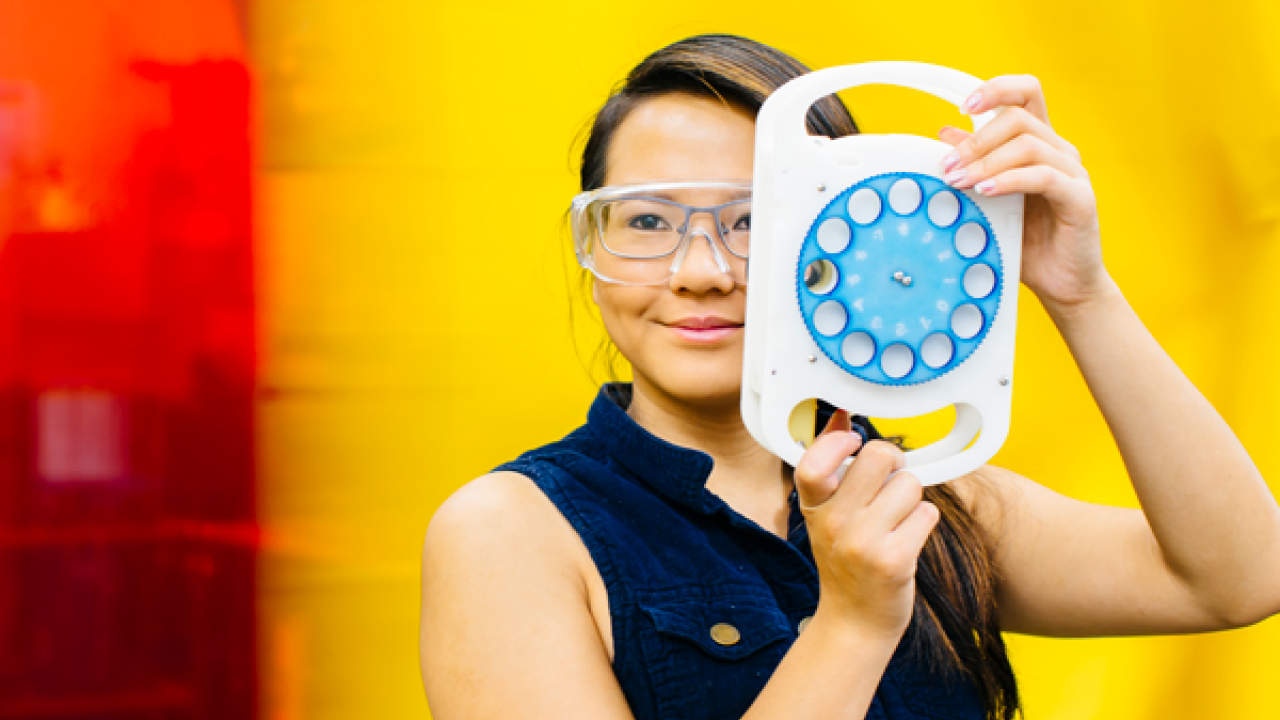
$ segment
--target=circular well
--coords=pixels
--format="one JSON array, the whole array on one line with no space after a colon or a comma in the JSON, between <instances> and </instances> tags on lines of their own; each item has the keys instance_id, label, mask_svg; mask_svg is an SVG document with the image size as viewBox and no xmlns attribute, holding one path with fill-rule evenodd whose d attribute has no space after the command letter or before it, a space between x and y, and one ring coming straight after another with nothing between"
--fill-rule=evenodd
<instances>
[{"instance_id":1,"label":"circular well","mask_svg":"<svg viewBox=\"0 0 1280 720\"><path fill-rule=\"evenodd\" d=\"M943 189L931 196L928 206L928 217L937 226L942 228L949 227L958 219L960 212L960 201L953 191Z\"/></svg>"},{"instance_id":2,"label":"circular well","mask_svg":"<svg viewBox=\"0 0 1280 720\"><path fill-rule=\"evenodd\" d=\"M988 240L986 231L978 222L967 222L956 231L955 242L956 251L963 257L972 258L980 254L985 250Z\"/></svg>"},{"instance_id":3,"label":"circular well","mask_svg":"<svg viewBox=\"0 0 1280 720\"><path fill-rule=\"evenodd\" d=\"M847 322L848 316L844 307L839 301L829 300L819 305L814 312L813 321L815 329L821 334L828 337L834 336L843 330Z\"/></svg>"},{"instance_id":4,"label":"circular well","mask_svg":"<svg viewBox=\"0 0 1280 720\"><path fill-rule=\"evenodd\" d=\"M916 211L920 205L922 197L922 189L916 181L908 178L903 178L894 183L891 187L889 193L889 202L892 209L899 215L908 215Z\"/></svg>"},{"instance_id":5,"label":"circular well","mask_svg":"<svg viewBox=\"0 0 1280 720\"><path fill-rule=\"evenodd\" d=\"M828 294L837 285L839 278L839 271L831 261L826 259L819 259L812 262L806 267L804 275L804 282L809 291L818 295Z\"/></svg>"},{"instance_id":6,"label":"circular well","mask_svg":"<svg viewBox=\"0 0 1280 720\"><path fill-rule=\"evenodd\" d=\"M937 332L928 336L921 345L920 356L925 365L932 369L938 369L950 362L954 354L954 343L945 333Z\"/></svg>"},{"instance_id":7,"label":"circular well","mask_svg":"<svg viewBox=\"0 0 1280 720\"><path fill-rule=\"evenodd\" d=\"M849 198L847 207L850 218L857 224L866 225L874 221L881 215L882 203L880 196L873 188L863 188L854 192Z\"/></svg>"},{"instance_id":8,"label":"circular well","mask_svg":"<svg viewBox=\"0 0 1280 720\"><path fill-rule=\"evenodd\" d=\"M987 297L994 290L996 283L996 276L992 267L984 263L976 263L967 269L963 277L963 286L966 293L977 300Z\"/></svg>"},{"instance_id":9,"label":"circular well","mask_svg":"<svg viewBox=\"0 0 1280 720\"><path fill-rule=\"evenodd\" d=\"M829 218L820 225L817 232L817 243L823 251L833 254L843 251L849 244L851 233L849 226L840 218Z\"/></svg>"},{"instance_id":10,"label":"circular well","mask_svg":"<svg viewBox=\"0 0 1280 720\"><path fill-rule=\"evenodd\" d=\"M852 333L845 338L841 346L841 354L846 363L854 367L864 367L873 359L876 349L875 341L868 333L859 331Z\"/></svg>"},{"instance_id":11,"label":"circular well","mask_svg":"<svg viewBox=\"0 0 1280 720\"><path fill-rule=\"evenodd\" d=\"M967 303L956 308L951 317L951 327L953 332L962 339L971 339L980 333L984 325L985 319L980 309L972 303Z\"/></svg>"},{"instance_id":12,"label":"circular well","mask_svg":"<svg viewBox=\"0 0 1280 720\"><path fill-rule=\"evenodd\" d=\"M892 379L901 379L910 373L915 363L915 357L910 347L901 343L895 343L886 348L882 354L880 363L883 373Z\"/></svg>"}]
</instances>

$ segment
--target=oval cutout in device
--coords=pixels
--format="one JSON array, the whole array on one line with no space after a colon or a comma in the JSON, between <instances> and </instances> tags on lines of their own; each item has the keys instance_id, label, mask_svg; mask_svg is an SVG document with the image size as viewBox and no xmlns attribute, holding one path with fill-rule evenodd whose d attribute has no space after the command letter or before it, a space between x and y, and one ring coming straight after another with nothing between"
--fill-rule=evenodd
<instances>
[{"instance_id":1,"label":"oval cutout in device","mask_svg":"<svg viewBox=\"0 0 1280 720\"><path fill-rule=\"evenodd\" d=\"M876 350L876 345L874 340L868 333L859 331L852 333L844 339L841 348L842 357L850 366L860 368L866 366L874 357Z\"/></svg>"},{"instance_id":2,"label":"oval cutout in device","mask_svg":"<svg viewBox=\"0 0 1280 720\"><path fill-rule=\"evenodd\" d=\"M938 369L950 362L954 354L954 344L949 336L940 332L935 332L927 337L921 345L920 356L925 365L932 369Z\"/></svg>"},{"instance_id":3,"label":"oval cutout in device","mask_svg":"<svg viewBox=\"0 0 1280 720\"><path fill-rule=\"evenodd\" d=\"M833 263L826 259L819 259L810 263L806 268L804 276L804 282L809 291L817 295L826 295L835 287L839 280L839 271Z\"/></svg>"},{"instance_id":4,"label":"oval cutout in device","mask_svg":"<svg viewBox=\"0 0 1280 720\"><path fill-rule=\"evenodd\" d=\"M994 290L996 283L996 276L992 267L984 263L976 263L967 269L963 277L963 286L966 293L975 299L981 299L987 297Z\"/></svg>"},{"instance_id":5,"label":"oval cutout in device","mask_svg":"<svg viewBox=\"0 0 1280 720\"><path fill-rule=\"evenodd\" d=\"M986 248L988 240L986 230L977 222L968 222L957 230L955 238L955 248L960 255L966 258L972 258L982 253Z\"/></svg>"},{"instance_id":6,"label":"oval cutout in device","mask_svg":"<svg viewBox=\"0 0 1280 720\"><path fill-rule=\"evenodd\" d=\"M880 216L882 208L882 202L878 193L870 188L863 188L854 192L849 198L847 206L849 216L856 223L863 225L871 224Z\"/></svg>"},{"instance_id":7,"label":"oval cutout in device","mask_svg":"<svg viewBox=\"0 0 1280 720\"><path fill-rule=\"evenodd\" d=\"M889 193L889 203L894 212L900 215L908 215L916 211L920 205L922 197L922 191L920 185L914 180L907 178L903 178L894 183L891 187Z\"/></svg>"},{"instance_id":8,"label":"oval cutout in device","mask_svg":"<svg viewBox=\"0 0 1280 720\"><path fill-rule=\"evenodd\" d=\"M975 304L967 303L956 308L951 317L951 327L953 332L962 339L971 339L981 332L985 323L985 319L980 309Z\"/></svg>"},{"instance_id":9,"label":"oval cutout in device","mask_svg":"<svg viewBox=\"0 0 1280 720\"><path fill-rule=\"evenodd\" d=\"M848 316L847 312L841 303L835 300L829 300L819 305L814 312L813 319L815 329L821 334L828 337L834 336L843 330L847 322Z\"/></svg>"},{"instance_id":10,"label":"oval cutout in device","mask_svg":"<svg viewBox=\"0 0 1280 720\"><path fill-rule=\"evenodd\" d=\"M960 213L960 201L954 192L944 189L934 194L930 199L927 210L930 221L940 228L950 227L958 218Z\"/></svg>"},{"instance_id":11,"label":"oval cutout in device","mask_svg":"<svg viewBox=\"0 0 1280 720\"><path fill-rule=\"evenodd\" d=\"M882 354L880 363L882 371L891 379L901 379L910 373L915 363L915 357L910 347L901 343L894 343L886 348Z\"/></svg>"},{"instance_id":12,"label":"oval cutout in device","mask_svg":"<svg viewBox=\"0 0 1280 720\"><path fill-rule=\"evenodd\" d=\"M849 244L851 233L849 225L839 218L829 218L820 225L817 232L817 243L822 250L828 253L835 254L844 250Z\"/></svg>"}]
</instances>

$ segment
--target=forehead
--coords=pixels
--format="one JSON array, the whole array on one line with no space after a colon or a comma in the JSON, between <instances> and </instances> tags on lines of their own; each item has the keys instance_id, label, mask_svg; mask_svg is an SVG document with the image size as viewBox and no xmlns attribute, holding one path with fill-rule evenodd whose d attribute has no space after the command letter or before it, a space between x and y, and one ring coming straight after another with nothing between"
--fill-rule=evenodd
<instances>
[{"instance_id":1,"label":"forehead","mask_svg":"<svg viewBox=\"0 0 1280 720\"><path fill-rule=\"evenodd\" d=\"M616 130L608 151L606 185L629 184L656 181L751 180L755 123L750 112L717 99L682 93L671 93L648 99L635 106Z\"/></svg>"}]
</instances>

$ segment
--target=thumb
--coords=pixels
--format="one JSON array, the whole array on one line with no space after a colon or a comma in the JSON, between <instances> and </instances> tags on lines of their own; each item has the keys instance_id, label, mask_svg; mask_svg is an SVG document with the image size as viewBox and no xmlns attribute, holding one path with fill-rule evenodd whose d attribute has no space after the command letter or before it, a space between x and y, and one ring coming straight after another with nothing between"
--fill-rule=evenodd
<instances>
[{"instance_id":1,"label":"thumb","mask_svg":"<svg viewBox=\"0 0 1280 720\"><path fill-rule=\"evenodd\" d=\"M825 431L805 452L794 471L795 487L802 509L811 510L826 502L836 491L842 480L841 463L859 450L862 444L862 437L855 432L833 430L831 426L837 420L834 416ZM848 423L847 413L843 422Z\"/></svg>"}]
</instances>

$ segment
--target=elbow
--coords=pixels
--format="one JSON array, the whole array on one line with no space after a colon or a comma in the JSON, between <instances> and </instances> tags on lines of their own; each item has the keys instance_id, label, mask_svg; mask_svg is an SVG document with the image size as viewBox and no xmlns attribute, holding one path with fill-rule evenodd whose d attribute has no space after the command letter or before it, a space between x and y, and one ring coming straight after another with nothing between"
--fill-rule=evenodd
<instances>
[{"instance_id":1,"label":"elbow","mask_svg":"<svg viewBox=\"0 0 1280 720\"><path fill-rule=\"evenodd\" d=\"M1241 596L1219 600L1210 611L1218 629L1234 629L1254 625L1280 613L1280 584L1268 582L1254 592Z\"/></svg>"}]
</instances>

